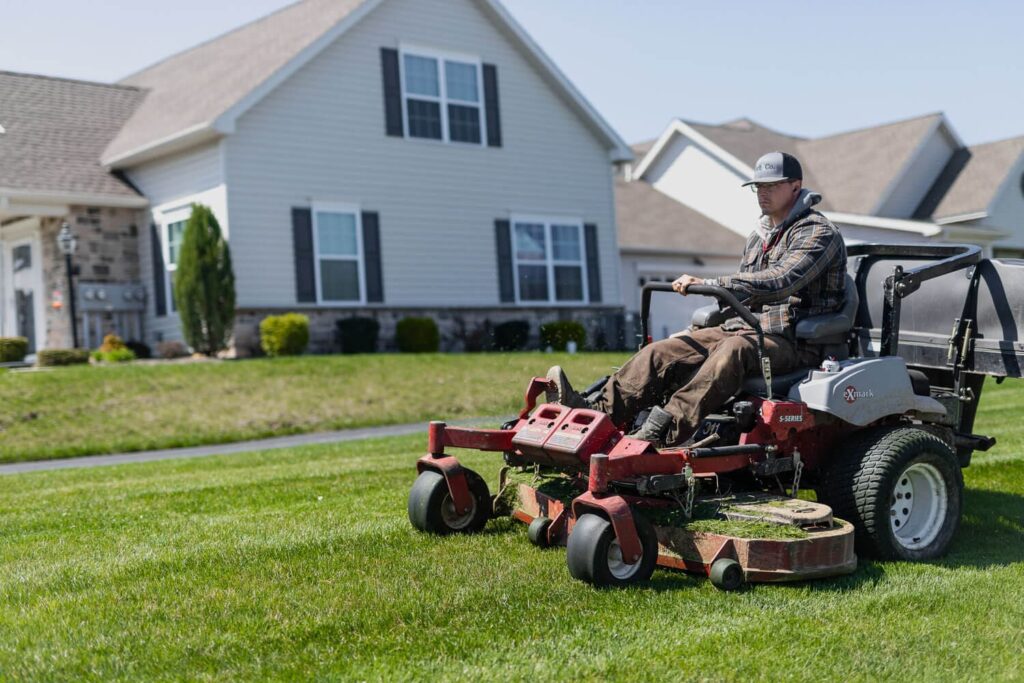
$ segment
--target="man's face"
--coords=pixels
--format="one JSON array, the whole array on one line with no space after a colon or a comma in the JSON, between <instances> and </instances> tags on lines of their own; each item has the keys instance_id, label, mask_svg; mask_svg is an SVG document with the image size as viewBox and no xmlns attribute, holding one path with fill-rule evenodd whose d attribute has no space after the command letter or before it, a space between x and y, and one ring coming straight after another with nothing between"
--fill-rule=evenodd
<instances>
[{"instance_id":1,"label":"man's face","mask_svg":"<svg viewBox=\"0 0 1024 683\"><path fill-rule=\"evenodd\" d=\"M756 193L759 206L763 215L773 215L788 210L801 185L801 181L796 180L792 181L781 181L770 183L760 183L753 186Z\"/></svg>"}]
</instances>

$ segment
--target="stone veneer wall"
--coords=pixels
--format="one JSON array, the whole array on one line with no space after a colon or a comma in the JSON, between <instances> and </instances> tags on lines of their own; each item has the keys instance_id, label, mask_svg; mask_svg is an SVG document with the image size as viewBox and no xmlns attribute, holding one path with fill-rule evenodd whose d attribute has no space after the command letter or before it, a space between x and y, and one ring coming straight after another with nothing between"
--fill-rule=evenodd
<instances>
[{"instance_id":1,"label":"stone veneer wall","mask_svg":"<svg viewBox=\"0 0 1024 683\"><path fill-rule=\"evenodd\" d=\"M79 271L75 279L76 291L80 282L124 283L140 281L140 268L138 248L138 233L141 226L147 225L144 211L136 209L74 206L66 218L42 218L41 233L44 292L40 293L46 303L46 334L43 348L68 348L72 343L69 320L67 281L64 258L57 245L56 238L62 223L67 221L78 240L77 250L72 259ZM59 310L52 307L54 292L62 292L63 306ZM115 331L113 318L104 321L107 331ZM78 321L80 336L82 316L79 312Z\"/></svg>"},{"instance_id":2,"label":"stone veneer wall","mask_svg":"<svg viewBox=\"0 0 1024 683\"><path fill-rule=\"evenodd\" d=\"M465 351L464 340L488 322L493 326L507 321L524 320L530 322L530 348L538 348L540 324L560 320L574 320L583 324L588 334L588 346L592 346L595 339L603 336L609 346L615 348L615 330L622 325L623 308L618 307L583 309L544 308L492 309L464 309L456 308L434 309L294 309L310 318L310 353L336 353L341 349L337 329L337 320L354 316L375 318L380 324L378 351L396 351L395 333L398 321L406 317L431 317L437 322L441 338L441 351ZM238 358L261 354L258 324L264 317L289 312L284 310L258 309L241 309L236 316L233 347ZM628 340L624 345L632 347L632 340Z\"/></svg>"}]
</instances>

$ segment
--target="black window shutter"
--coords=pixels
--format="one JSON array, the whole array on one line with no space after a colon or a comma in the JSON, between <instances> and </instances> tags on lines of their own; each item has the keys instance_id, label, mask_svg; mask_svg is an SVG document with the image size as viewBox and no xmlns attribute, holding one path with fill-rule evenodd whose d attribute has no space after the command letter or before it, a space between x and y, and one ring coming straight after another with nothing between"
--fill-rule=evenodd
<instances>
[{"instance_id":1,"label":"black window shutter","mask_svg":"<svg viewBox=\"0 0 1024 683\"><path fill-rule=\"evenodd\" d=\"M502 303L514 303L515 299L514 280L510 233L510 221L505 219L499 219L495 220L499 287L499 298Z\"/></svg>"},{"instance_id":2,"label":"black window shutter","mask_svg":"<svg viewBox=\"0 0 1024 683\"><path fill-rule=\"evenodd\" d=\"M165 270L158 225L151 224L151 247L153 270L153 292L156 316L161 317L167 315L167 307L165 283Z\"/></svg>"},{"instance_id":3,"label":"black window shutter","mask_svg":"<svg viewBox=\"0 0 1024 683\"><path fill-rule=\"evenodd\" d=\"M302 303L316 302L316 291L311 208L293 207L292 212L293 242L295 266L297 302Z\"/></svg>"},{"instance_id":4,"label":"black window shutter","mask_svg":"<svg viewBox=\"0 0 1024 683\"><path fill-rule=\"evenodd\" d=\"M586 247L587 263L587 271L589 295L589 299L591 303L600 303L602 299L599 258L597 236L597 226L594 224L585 224L584 227Z\"/></svg>"},{"instance_id":5,"label":"black window shutter","mask_svg":"<svg viewBox=\"0 0 1024 683\"><path fill-rule=\"evenodd\" d=\"M487 144L491 147L502 147L502 139L496 66L489 64L483 64L483 77L485 110L487 133Z\"/></svg>"},{"instance_id":6,"label":"black window shutter","mask_svg":"<svg viewBox=\"0 0 1024 683\"><path fill-rule=\"evenodd\" d=\"M379 222L379 214L375 212L362 212L361 216L363 239L364 267L366 282L366 300L370 303L380 303L384 301L382 274Z\"/></svg>"},{"instance_id":7,"label":"black window shutter","mask_svg":"<svg viewBox=\"0 0 1024 683\"><path fill-rule=\"evenodd\" d=\"M390 136L403 137L402 97L401 92L398 51L390 48L381 48L381 56L386 134Z\"/></svg>"}]
</instances>

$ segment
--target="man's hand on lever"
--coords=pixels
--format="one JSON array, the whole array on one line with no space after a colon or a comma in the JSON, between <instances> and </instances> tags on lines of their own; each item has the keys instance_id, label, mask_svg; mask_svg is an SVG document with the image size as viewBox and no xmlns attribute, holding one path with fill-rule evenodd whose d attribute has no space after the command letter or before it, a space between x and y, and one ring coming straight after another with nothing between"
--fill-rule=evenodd
<instances>
[{"instance_id":1,"label":"man's hand on lever","mask_svg":"<svg viewBox=\"0 0 1024 683\"><path fill-rule=\"evenodd\" d=\"M704 279L684 274L672 283L673 290L683 295L687 295L687 288L692 285L697 285L704 284Z\"/></svg>"}]
</instances>

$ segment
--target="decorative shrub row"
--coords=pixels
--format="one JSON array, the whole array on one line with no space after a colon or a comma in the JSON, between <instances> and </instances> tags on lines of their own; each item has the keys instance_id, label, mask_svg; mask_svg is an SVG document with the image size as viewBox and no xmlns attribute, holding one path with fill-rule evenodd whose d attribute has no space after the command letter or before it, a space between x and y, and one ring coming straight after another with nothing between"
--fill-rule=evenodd
<instances>
[{"instance_id":1,"label":"decorative shrub row","mask_svg":"<svg viewBox=\"0 0 1024 683\"><path fill-rule=\"evenodd\" d=\"M37 352L37 365L41 367L64 366L80 364L88 364L90 357L90 351L87 349L44 349Z\"/></svg>"},{"instance_id":2,"label":"decorative shrub row","mask_svg":"<svg viewBox=\"0 0 1024 683\"><path fill-rule=\"evenodd\" d=\"M270 357L293 355L299 355L305 351L309 342L309 316L297 313L288 313L283 315L269 316L262 320L259 327L260 331L261 346L264 352Z\"/></svg>"},{"instance_id":3,"label":"decorative shrub row","mask_svg":"<svg viewBox=\"0 0 1024 683\"><path fill-rule=\"evenodd\" d=\"M550 347L557 351L565 351L569 341L575 342L578 350L582 350L586 340L586 331L581 323L574 321L557 321L540 325L540 344L542 348Z\"/></svg>"},{"instance_id":4,"label":"decorative shrub row","mask_svg":"<svg viewBox=\"0 0 1024 683\"><path fill-rule=\"evenodd\" d=\"M415 353L424 352L435 352L439 350L440 342L439 330L436 323L432 318L424 317L408 317L399 321L396 327L396 341L399 351Z\"/></svg>"},{"instance_id":5,"label":"decorative shrub row","mask_svg":"<svg viewBox=\"0 0 1024 683\"><path fill-rule=\"evenodd\" d=\"M24 337L0 337L0 362L4 363L17 362L24 360L28 350L28 340Z\"/></svg>"}]
</instances>

